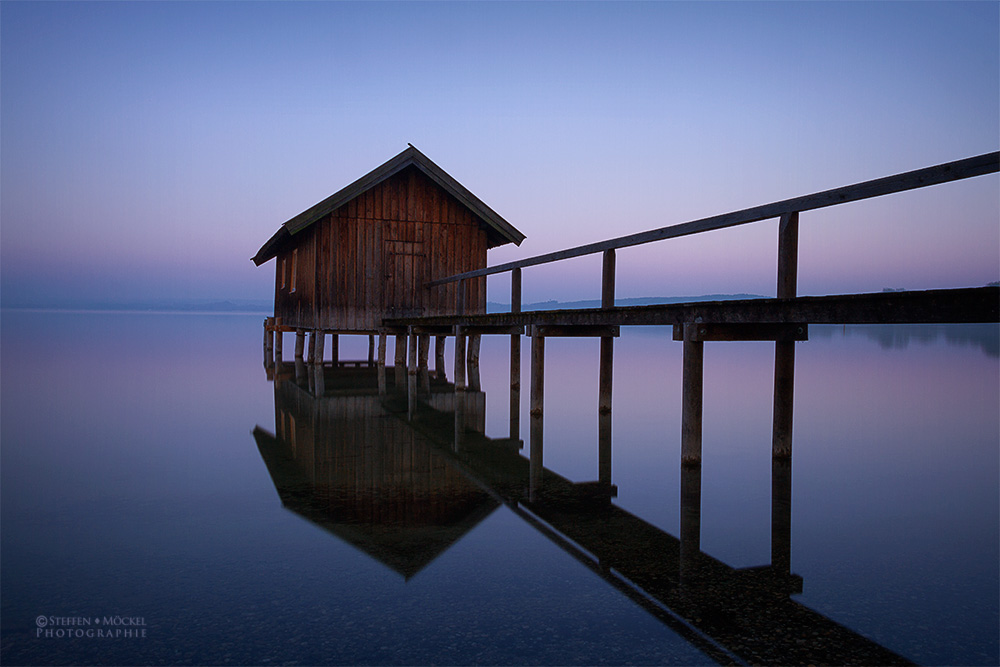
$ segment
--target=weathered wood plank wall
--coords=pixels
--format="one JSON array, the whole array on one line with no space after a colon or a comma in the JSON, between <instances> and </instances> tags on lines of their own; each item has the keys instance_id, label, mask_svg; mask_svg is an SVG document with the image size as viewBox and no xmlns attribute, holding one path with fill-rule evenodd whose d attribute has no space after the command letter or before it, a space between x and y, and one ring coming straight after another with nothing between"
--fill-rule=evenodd
<instances>
[{"instance_id":1,"label":"weathered wood plank wall","mask_svg":"<svg viewBox=\"0 0 1000 667\"><path fill-rule=\"evenodd\" d=\"M457 285L427 290L428 281L486 266L487 234L477 217L417 169L410 168L383 181L331 213L328 217L296 235L296 248L277 255L275 310L286 326L325 330L371 332L381 326L383 317L432 316L454 314ZM486 299L485 278L468 281L466 313L485 313ZM296 263L295 290L290 283L291 263Z\"/></svg>"}]
</instances>

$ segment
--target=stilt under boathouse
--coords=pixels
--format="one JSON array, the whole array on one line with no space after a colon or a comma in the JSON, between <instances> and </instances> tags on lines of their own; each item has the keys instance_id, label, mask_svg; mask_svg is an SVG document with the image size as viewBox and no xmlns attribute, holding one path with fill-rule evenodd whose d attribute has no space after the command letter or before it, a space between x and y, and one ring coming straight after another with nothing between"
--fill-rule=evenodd
<instances>
[{"instance_id":1,"label":"stilt under boathouse","mask_svg":"<svg viewBox=\"0 0 1000 667\"><path fill-rule=\"evenodd\" d=\"M525 236L411 144L406 150L344 188L285 222L251 260L258 266L275 259L274 317L265 322L265 363L282 358L282 333L295 332L295 358L323 364L326 334L330 334L333 364L338 362L338 334L368 334L369 340L368 363L375 362L375 335L379 335L378 364L384 369L386 336L396 336L395 365L397 375L405 369L408 328L384 327L383 319L486 313L486 277L453 283L444 289L425 290L426 283L460 273L486 268L486 250L509 243L520 244ZM444 338L451 328L436 331L436 373L443 375ZM418 332L420 366L426 369L430 332ZM478 340L470 338L470 356L478 347Z\"/></svg>"}]
</instances>

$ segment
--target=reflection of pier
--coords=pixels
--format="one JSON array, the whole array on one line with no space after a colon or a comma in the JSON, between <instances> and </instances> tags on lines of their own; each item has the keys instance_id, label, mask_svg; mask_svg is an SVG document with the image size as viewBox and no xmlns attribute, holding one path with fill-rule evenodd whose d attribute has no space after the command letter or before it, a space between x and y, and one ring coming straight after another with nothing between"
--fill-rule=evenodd
<instances>
[{"instance_id":1,"label":"reflection of pier","mask_svg":"<svg viewBox=\"0 0 1000 667\"><path fill-rule=\"evenodd\" d=\"M533 441L528 459L519 453L521 442L484 436L485 393L459 390L441 379L395 385L395 372L380 384L378 368L364 364L359 368L323 366L322 391L289 364L275 373L275 436L255 428L256 441L284 505L409 578L502 503L546 537L719 663L818 664L904 664L905 659L791 599L802 590L802 579L790 572L791 465L788 456L774 456L772 490L772 563L754 568L733 568L700 551L701 466L682 465L681 529L679 538L612 504L610 424L599 431L599 480L576 484L543 466L541 440ZM775 405L787 403L788 424L775 422L775 441L790 433L791 375L780 381Z\"/></svg>"}]
</instances>

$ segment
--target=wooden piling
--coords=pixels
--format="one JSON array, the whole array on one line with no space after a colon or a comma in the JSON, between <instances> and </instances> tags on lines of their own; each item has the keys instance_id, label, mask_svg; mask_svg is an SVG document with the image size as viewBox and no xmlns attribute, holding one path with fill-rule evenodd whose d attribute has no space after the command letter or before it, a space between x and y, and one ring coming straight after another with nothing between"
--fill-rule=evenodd
<instances>
[{"instance_id":1,"label":"wooden piling","mask_svg":"<svg viewBox=\"0 0 1000 667\"><path fill-rule=\"evenodd\" d=\"M330 334L331 344L331 359L332 359L334 368L336 368L338 364L339 360L339 338L338 334Z\"/></svg>"},{"instance_id":2,"label":"wooden piling","mask_svg":"<svg viewBox=\"0 0 1000 667\"><path fill-rule=\"evenodd\" d=\"M530 416L541 418L543 414L544 394L544 349L545 337L536 333L536 328L532 326L531 349L530 388Z\"/></svg>"},{"instance_id":3,"label":"wooden piling","mask_svg":"<svg viewBox=\"0 0 1000 667\"><path fill-rule=\"evenodd\" d=\"M790 458L792 453L793 409L795 353L795 341L780 341L775 343L774 385L772 444L772 456Z\"/></svg>"},{"instance_id":4,"label":"wooden piling","mask_svg":"<svg viewBox=\"0 0 1000 667\"><path fill-rule=\"evenodd\" d=\"M418 363L417 359L418 355L418 336L415 332L412 326L408 328L408 349L409 351L407 369L407 389L408 419L412 420L415 415L416 403Z\"/></svg>"},{"instance_id":5,"label":"wooden piling","mask_svg":"<svg viewBox=\"0 0 1000 667\"><path fill-rule=\"evenodd\" d=\"M693 336L692 328L698 325L694 323L684 325L683 357L682 366L682 426L681 459L683 465L700 465L702 454L702 412L703 390L703 341L691 340Z\"/></svg>"},{"instance_id":6,"label":"wooden piling","mask_svg":"<svg viewBox=\"0 0 1000 667\"><path fill-rule=\"evenodd\" d=\"M398 391L405 386L406 374L406 354L407 336L403 333L396 332L395 337L394 374L395 384Z\"/></svg>"},{"instance_id":7,"label":"wooden piling","mask_svg":"<svg viewBox=\"0 0 1000 667\"><path fill-rule=\"evenodd\" d=\"M446 380L445 359L445 352L446 336L435 336L435 377L440 380Z\"/></svg>"},{"instance_id":8,"label":"wooden piling","mask_svg":"<svg viewBox=\"0 0 1000 667\"><path fill-rule=\"evenodd\" d=\"M429 336L425 334L420 334L418 338L417 378L420 389L424 394L430 394L430 377L428 364L428 360L430 343Z\"/></svg>"},{"instance_id":9,"label":"wooden piling","mask_svg":"<svg viewBox=\"0 0 1000 667\"><path fill-rule=\"evenodd\" d=\"M297 361L303 359L304 348L305 344L305 330L300 328L301 329L296 329L295 336L294 359Z\"/></svg>"},{"instance_id":10,"label":"wooden piling","mask_svg":"<svg viewBox=\"0 0 1000 667\"><path fill-rule=\"evenodd\" d=\"M481 334L472 334L468 340L467 363L468 387L470 391L481 391L480 367L479 360L480 356Z\"/></svg>"},{"instance_id":11,"label":"wooden piling","mask_svg":"<svg viewBox=\"0 0 1000 667\"><path fill-rule=\"evenodd\" d=\"M375 338L373 334L368 334L368 363L371 365L374 361L374 346L375 348L374 338Z\"/></svg>"},{"instance_id":12,"label":"wooden piling","mask_svg":"<svg viewBox=\"0 0 1000 667\"><path fill-rule=\"evenodd\" d=\"M314 335L315 337L315 359L314 361L317 367L323 367L324 355L325 333L321 330L316 330Z\"/></svg>"},{"instance_id":13,"label":"wooden piling","mask_svg":"<svg viewBox=\"0 0 1000 667\"><path fill-rule=\"evenodd\" d=\"M682 586L694 586L697 582L697 575L701 552L700 547L700 538L701 480L702 474L700 466L682 466L681 470L680 527L680 568L679 575Z\"/></svg>"},{"instance_id":14,"label":"wooden piling","mask_svg":"<svg viewBox=\"0 0 1000 667\"><path fill-rule=\"evenodd\" d=\"M772 462L771 526L771 567L784 574L791 574L791 526L792 478L791 459L786 457L773 457Z\"/></svg>"},{"instance_id":15,"label":"wooden piling","mask_svg":"<svg viewBox=\"0 0 1000 667\"><path fill-rule=\"evenodd\" d=\"M461 326L454 326L455 343L454 366L455 381L454 383L456 392L466 390L466 338Z\"/></svg>"},{"instance_id":16,"label":"wooden piling","mask_svg":"<svg viewBox=\"0 0 1000 667\"><path fill-rule=\"evenodd\" d=\"M308 333L307 354L307 362L311 364L315 363L315 350L316 338L315 331L311 331Z\"/></svg>"},{"instance_id":17,"label":"wooden piling","mask_svg":"<svg viewBox=\"0 0 1000 667\"><path fill-rule=\"evenodd\" d=\"M377 372L378 388L380 396L386 395L386 371L385 367L387 340L387 334L383 331L379 333L379 338L377 360Z\"/></svg>"},{"instance_id":18,"label":"wooden piling","mask_svg":"<svg viewBox=\"0 0 1000 667\"><path fill-rule=\"evenodd\" d=\"M272 367L274 364L274 317L269 317L265 319L264 342L264 357L265 367Z\"/></svg>"},{"instance_id":19,"label":"wooden piling","mask_svg":"<svg viewBox=\"0 0 1000 667\"><path fill-rule=\"evenodd\" d=\"M276 363L281 363L282 359L282 332L280 328L281 326L281 318L276 317L275 320L274 354Z\"/></svg>"}]
</instances>

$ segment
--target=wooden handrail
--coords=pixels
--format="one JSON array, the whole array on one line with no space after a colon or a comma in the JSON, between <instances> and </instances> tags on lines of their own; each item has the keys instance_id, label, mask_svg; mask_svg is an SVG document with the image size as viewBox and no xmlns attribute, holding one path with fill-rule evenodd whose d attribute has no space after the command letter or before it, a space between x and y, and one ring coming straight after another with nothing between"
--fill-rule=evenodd
<instances>
[{"instance_id":1,"label":"wooden handrail","mask_svg":"<svg viewBox=\"0 0 1000 667\"><path fill-rule=\"evenodd\" d=\"M513 270L606 251L756 222L798 212L818 209L993 173L1000 171L1000 152L992 152L977 156L794 198L728 213L566 249L499 265L453 275L425 283L428 288L460 280L501 273Z\"/></svg>"}]
</instances>

